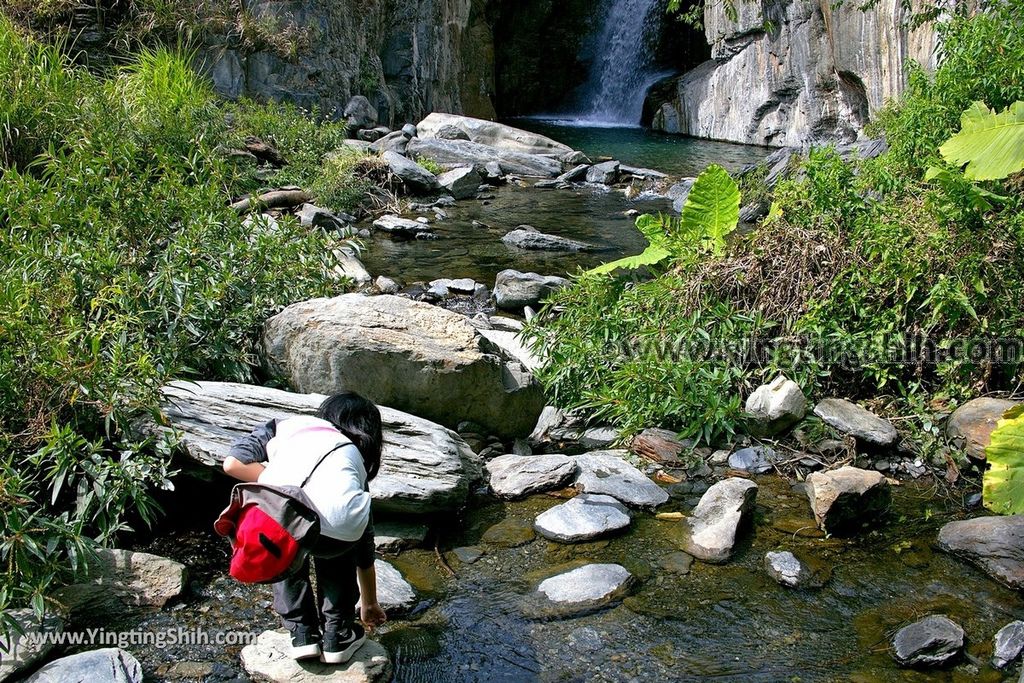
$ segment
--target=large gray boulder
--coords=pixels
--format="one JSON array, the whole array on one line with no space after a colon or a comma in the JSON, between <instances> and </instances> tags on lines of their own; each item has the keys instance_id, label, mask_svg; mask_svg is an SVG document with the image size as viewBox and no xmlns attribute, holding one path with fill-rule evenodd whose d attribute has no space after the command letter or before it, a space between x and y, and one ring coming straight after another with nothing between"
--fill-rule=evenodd
<instances>
[{"instance_id":1,"label":"large gray boulder","mask_svg":"<svg viewBox=\"0 0 1024 683\"><path fill-rule=\"evenodd\" d=\"M137 659L127 651L116 648L105 648L83 652L52 661L25 679L22 683L142 683L143 675L141 666Z\"/></svg>"},{"instance_id":2,"label":"large gray boulder","mask_svg":"<svg viewBox=\"0 0 1024 683\"><path fill-rule=\"evenodd\" d=\"M858 529L864 524L870 522L888 509L891 498L888 481L882 473L847 466L832 471L811 473L806 480L806 489L817 524L821 530L831 533L849 533Z\"/></svg>"},{"instance_id":3,"label":"large gray boulder","mask_svg":"<svg viewBox=\"0 0 1024 683\"><path fill-rule=\"evenodd\" d=\"M851 402L844 399L828 398L821 401L814 407L814 413L826 423L845 434L849 434L861 441L873 445L885 447L893 445L898 437L896 429L890 422Z\"/></svg>"},{"instance_id":4,"label":"large gray boulder","mask_svg":"<svg viewBox=\"0 0 1024 683\"><path fill-rule=\"evenodd\" d=\"M631 521L627 509L618 501L610 496L584 493L577 496L564 503L555 506L538 515L534 523L534 527L538 533L550 540L565 543L574 543L586 541L626 529Z\"/></svg>"},{"instance_id":5,"label":"large gray boulder","mask_svg":"<svg viewBox=\"0 0 1024 683\"><path fill-rule=\"evenodd\" d=\"M494 296L497 307L506 310L519 310L527 306L536 307L543 300L559 289L568 285L569 281L565 278L554 276L546 276L531 272L522 272L512 269L504 269L497 274L494 289Z\"/></svg>"},{"instance_id":6,"label":"large gray boulder","mask_svg":"<svg viewBox=\"0 0 1024 683\"><path fill-rule=\"evenodd\" d=\"M723 563L731 559L739 529L747 520L755 504L758 486L750 480L739 478L728 478L713 485L706 491L690 516L682 521L684 528L682 550L705 562L712 563Z\"/></svg>"},{"instance_id":7,"label":"large gray boulder","mask_svg":"<svg viewBox=\"0 0 1024 683\"><path fill-rule=\"evenodd\" d=\"M969 401L955 410L948 420L946 429L948 438L956 444L962 446L970 457L983 463L986 459L985 449L990 442L991 436L999 420L1006 411L1019 404L1019 402L1003 399L984 397Z\"/></svg>"},{"instance_id":8,"label":"large gray boulder","mask_svg":"<svg viewBox=\"0 0 1024 683\"><path fill-rule=\"evenodd\" d=\"M564 252L574 252L589 251L593 249L592 245L559 236L543 233L528 225L522 225L502 236L502 241L508 246L524 250Z\"/></svg>"},{"instance_id":9,"label":"large gray boulder","mask_svg":"<svg viewBox=\"0 0 1024 683\"><path fill-rule=\"evenodd\" d=\"M624 458L628 451L622 450L593 451L575 457L579 470L575 485L585 493L602 494L611 496L631 507L653 508L668 501L669 494Z\"/></svg>"},{"instance_id":10,"label":"large gray boulder","mask_svg":"<svg viewBox=\"0 0 1024 683\"><path fill-rule=\"evenodd\" d=\"M323 664L316 660L295 661L289 655L290 635L283 629L263 632L241 651L241 663L246 673L259 683L382 683L391 679L391 663L387 650L374 641L368 640L356 652L350 662L344 665Z\"/></svg>"},{"instance_id":11,"label":"large gray boulder","mask_svg":"<svg viewBox=\"0 0 1024 683\"><path fill-rule=\"evenodd\" d=\"M70 613L73 619L93 621L104 617L117 617L127 609L153 610L162 608L168 601L181 595L186 585L187 569L183 564L167 558L147 553L116 549L101 549L97 549L95 561L90 565L82 582L57 589L56 597Z\"/></svg>"},{"instance_id":12,"label":"large gray boulder","mask_svg":"<svg viewBox=\"0 0 1024 683\"><path fill-rule=\"evenodd\" d=\"M537 595L540 599L542 612L554 615L566 616L582 614L595 611L621 599L628 593L634 582L634 578L628 570L618 564L589 564L543 580L537 587Z\"/></svg>"},{"instance_id":13,"label":"large gray boulder","mask_svg":"<svg viewBox=\"0 0 1024 683\"><path fill-rule=\"evenodd\" d=\"M596 164L587 169L585 177L587 182L596 184L611 185L618 181L620 166L620 162L612 160Z\"/></svg>"},{"instance_id":14,"label":"large gray boulder","mask_svg":"<svg viewBox=\"0 0 1024 683\"><path fill-rule=\"evenodd\" d=\"M424 138L443 137L437 133L444 131L448 127L453 127L464 132L470 141L509 151L532 154L545 154L559 157L574 152L571 148L548 137L492 121L451 114L434 112L430 114L417 125L418 134Z\"/></svg>"},{"instance_id":15,"label":"large gray boulder","mask_svg":"<svg viewBox=\"0 0 1024 683\"><path fill-rule=\"evenodd\" d=\"M806 412L806 399L799 385L780 374L772 382L758 387L748 398L745 406L746 412L750 415L760 434L769 435L778 434L802 420Z\"/></svg>"},{"instance_id":16,"label":"large gray boulder","mask_svg":"<svg viewBox=\"0 0 1024 683\"><path fill-rule=\"evenodd\" d=\"M264 350L269 367L300 391L330 393L343 390L356 391L381 404L408 411L453 428L466 420L482 424L493 434L508 438L529 434L545 404L541 386L520 362L484 340L464 316L432 305L391 295L365 296L353 294L295 303L267 321L264 330Z\"/></svg>"},{"instance_id":17,"label":"large gray boulder","mask_svg":"<svg viewBox=\"0 0 1024 683\"><path fill-rule=\"evenodd\" d=\"M343 114L346 120L349 133L353 134L361 130L375 128L378 124L378 112L366 97L361 95L356 95L351 98L346 105Z\"/></svg>"},{"instance_id":18,"label":"large gray boulder","mask_svg":"<svg viewBox=\"0 0 1024 683\"><path fill-rule=\"evenodd\" d=\"M471 166L454 168L437 177L437 183L457 200L467 199L475 197L482 181L481 175Z\"/></svg>"},{"instance_id":19,"label":"large gray boulder","mask_svg":"<svg viewBox=\"0 0 1024 683\"><path fill-rule=\"evenodd\" d=\"M391 172L400 179L409 190L415 193L429 193L438 191L440 187L437 177L427 169L405 156L395 151L386 151L381 155Z\"/></svg>"},{"instance_id":20,"label":"large gray boulder","mask_svg":"<svg viewBox=\"0 0 1024 683\"><path fill-rule=\"evenodd\" d=\"M546 156L506 150L491 146L468 141L417 137L410 141L407 148L408 153L419 158L428 158L443 166L452 167L470 165L483 170L489 162L497 162L503 174L540 177L555 177L561 174L561 164L556 160Z\"/></svg>"},{"instance_id":21,"label":"large gray boulder","mask_svg":"<svg viewBox=\"0 0 1024 683\"><path fill-rule=\"evenodd\" d=\"M458 434L432 422L380 405L384 434L381 469L370 485L376 511L402 513L432 513L458 510L465 504L471 483L482 475L476 456ZM314 414L326 396L318 394L299 394L263 387L231 383L209 382L175 382L164 387L161 409L167 428L148 423L141 425L142 432L151 433L172 429L180 436L180 446L188 457L204 465L216 465L224 460L232 443L256 426L272 419Z\"/></svg>"},{"instance_id":22,"label":"large gray boulder","mask_svg":"<svg viewBox=\"0 0 1024 683\"><path fill-rule=\"evenodd\" d=\"M31 609L18 609L9 611L4 615L18 624L23 633L13 632L6 636L0 631L0 683L7 680L28 669L47 655L55 647L56 637L64 631L63 618L48 612L41 621Z\"/></svg>"},{"instance_id":23,"label":"large gray boulder","mask_svg":"<svg viewBox=\"0 0 1024 683\"><path fill-rule=\"evenodd\" d=\"M977 566L999 581L1014 589L1024 589L1024 515L991 516L951 522L943 526L938 535L938 547Z\"/></svg>"},{"instance_id":24,"label":"large gray boulder","mask_svg":"<svg viewBox=\"0 0 1024 683\"><path fill-rule=\"evenodd\" d=\"M505 499L516 499L532 494L562 488L574 479L577 467L574 459L564 455L556 454L522 456L508 453L488 461L485 466L488 474L491 490L499 497Z\"/></svg>"},{"instance_id":25,"label":"large gray boulder","mask_svg":"<svg viewBox=\"0 0 1024 683\"><path fill-rule=\"evenodd\" d=\"M962 653L965 643L965 633L963 628L943 615L931 615L900 629L893 638L892 645L893 656L901 666L912 667L929 667L942 666Z\"/></svg>"}]
</instances>

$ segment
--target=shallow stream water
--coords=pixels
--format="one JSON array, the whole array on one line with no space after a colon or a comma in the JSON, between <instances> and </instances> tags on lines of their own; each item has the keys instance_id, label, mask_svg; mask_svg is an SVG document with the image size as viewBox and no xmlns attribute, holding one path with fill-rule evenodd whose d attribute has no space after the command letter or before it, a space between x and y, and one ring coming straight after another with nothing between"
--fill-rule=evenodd
<instances>
[{"instance_id":1,"label":"shallow stream water","mask_svg":"<svg viewBox=\"0 0 1024 683\"><path fill-rule=\"evenodd\" d=\"M992 635L1007 622L1024 617L1024 599L966 564L931 549L939 527L960 511L959 501L936 498L934 487L912 482L895 489L893 506L884 522L855 539L822 538L815 532L809 506L799 485L775 474L755 478L760 487L753 526L743 536L733 560L721 567L695 562L686 576L673 573L661 564L678 548L679 523L638 512L628 533L606 540L567 547L534 537L529 529L536 514L562 501L547 494L508 504L481 497L461 519L435 519L430 537L456 575L449 574L433 549L411 550L389 559L415 587L422 601L411 616L392 620L376 634L394 659L394 681L436 682L449 681L992 681L1017 680L1013 671L1003 675L989 667ZM195 569L189 592L179 605L145 618L139 626L148 629L200 627L211 632L276 628L267 588L241 586L225 576L227 556L223 540L214 538L198 511L190 524L160 533L159 540L143 548L186 562ZM636 576L639 585L622 603L592 614L568 619L542 620L528 608L527 596L543 578L585 562L620 562ZM898 627L931 613L948 614L968 632L968 656L952 670L920 672L897 669L886 648ZM150 678L172 678L180 662L203 662L222 681L238 675L238 648L207 645L138 652ZM792 590L777 585L763 569L764 553L786 548L832 570L824 588ZM472 545L486 553L473 564L460 564L452 549ZM661 510L689 510L684 503L671 502Z\"/></svg>"},{"instance_id":2,"label":"shallow stream water","mask_svg":"<svg viewBox=\"0 0 1024 683\"><path fill-rule=\"evenodd\" d=\"M486 193L485 198L464 200L444 209L447 219L435 220L432 210L419 213L430 220L438 240L395 240L379 233L366 240L360 258L373 276L386 275L404 284L444 277L456 278L469 277L492 287L496 273L507 268L560 276L644 250L646 242L625 212L632 209L644 213L670 212L671 201L645 194L628 200L622 191L582 185L570 190L536 190L528 179L526 188L513 184ZM763 158L770 150L764 148L703 141L630 128L601 128L553 126L535 121L519 121L515 123L544 133L592 155L606 154L629 164L653 168L677 177L696 175L710 163L718 163L734 172ZM542 231L592 244L596 251L583 253L529 252L508 248L500 237L523 223Z\"/></svg>"}]
</instances>

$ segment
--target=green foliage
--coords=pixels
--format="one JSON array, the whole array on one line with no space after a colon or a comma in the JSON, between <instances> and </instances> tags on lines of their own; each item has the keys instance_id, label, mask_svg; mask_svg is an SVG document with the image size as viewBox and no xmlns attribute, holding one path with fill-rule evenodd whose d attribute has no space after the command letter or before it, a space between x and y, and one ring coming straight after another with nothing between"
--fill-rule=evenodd
<instances>
[{"instance_id":1,"label":"green foliage","mask_svg":"<svg viewBox=\"0 0 1024 683\"><path fill-rule=\"evenodd\" d=\"M649 242L649 246L641 254L627 257L603 264L588 272L595 274L607 274L619 269L630 269L662 263L671 257L686 258L696 254L720 255L725 246L725 239L738 225L740 195L738 186L725 169L717 165L711 165L698 176L687 198L679 219L675 221L643 214L637 218L636 226Z\"/></svg>"},{"instance_id":2,"label":"green foliage","mask_svg":"<svg viewBox=\"0 0 1024 683\"><path fill-rule=\"evenodd\" d=\"M983 491L983 499L985 507L999 514L1024 514L1024 406L1016 406L1005 413L992 433L990 443L985 450L988 468L984 474Z\"/></svg>"},{"instance_id":3,"label":"green foliage","mask_svg":"<svg viewBox=\"0 0 1024 683\"><path fill-rule=\"evenodd\" d=\"M641 254L622 258L614 261L605 263L592 269L588 272L592 274L607 274L619 269L629 270L649 265L656 265L668 259L671 255L668 238L665 227L666 222L664 218L645 214L637 217L635 224L638 230L647 238L649 245Z\"/></svg>"},{"instance_id":4,"label":"green foliage","mask_svg":"<svg viewBox=\"0 0 1024 683\"><path fill-rule=\"evenodd\" d=\"M445 172L445 169L437 162L433 159L425 157L416 158L416 162L425 169L434 174L439 175Z\"/></svg>"},{"instance_id":5,"label":"green foliage","mask_svg":"<svg viewBox=\"0 0 1024 683\"><path fill-rule=\"evenodd\" d=\"M1000 114L990 110L981 102L976 102L962 114L960 132L954 135L939 148L940 153L950 163L960 167L966 164L965 174L968 179L980 181L1002 179L1024 169L1024 101L1017 101Z\"/></svg>"},{"instance_id":6,"label":"green foliage","mask_svg":"<svg viewBox=\"0 0 1024 683\"><path fill-rule=\"evenodd\" d=\"M343 135L338 125L319 126L294 110L241 103L225 113L184 56L165 50L145 51L104 81L70 65L56 51L22 38L6 21L0 20L0 109L4 123L0 172L0 339L0 574L0 611L11 604L43 607L51 583L69 580L87 557L91 542L111 542L121 531L150 523L159 512L152 491L170 486L170 442L138 439L130 426L157 407L158 388L172 376L251 381L257 376L259 331L266 317L293 301L338 291L331 253L339 244L333 237L283 219L275 232L248 226L228 206L228 199L260 186L259 170L229 161L222 151L255 132L275 141L292 164L270 176L311 185L318 179L318 162Z\"/></svg>"},{"instance_id":7,"label":"green foliage","mask_svg":"<svg viewBox=\"0 0 1024 683\"><path fill-rule=\"evenodd\" d=\"M374 162L365 155L345 149L339 149L324 162L318 178L311 187L319 203L335 211L353 212L360 205L373 184L362 171L364 166Z\"/></svg>"},{"instance_id":8,"label":"green foliage","mask_svg":"<svg viewBox=\"0 0 1024 683\"><path fill-rule=\"evenodd\" d=\"M699 175L687 197L680 216L679 229L685 236L686 240L696 242L703 250L719 256L724 249L726 236L735 230L739 220L740 193L737 184L721 166L712 164Z\"/></svg>"},{"instance_id":9,"label":"green foliage","mask_svg":"<svg viewBox=\"0 0 1024 683\"><path fill-rule=\"evenodd\" d=\"M809 393L868 398L884 392L909 413L926 409L930 394L963 399L984 391L1011 390L1024 380L1020 359L967 354L964 343L980 341L983 352L995 350L994 340L1019 338L1024 318L1024 197L1020 176L980 185L942 161L938 148L958 130L961 113L976 100L1002 111L1024 96L1024 2L1013 0L973 16L956 14L940 26L943 48L934 77L915 70L906 93L882 109L873 131L886 137L890 151L872 160L845 162L831 149L815 149L769 192L761 172L741 180L748 200L770 202L770 218L755 232L699 250L685 230L672 229L683 221L641 222L642 232L660 227L672 265L645 283L586 274L556 294L526 329L547 362L539 375L560 406L584 409L629 431L662 425L712 441L742 426L738 402L756 385L782 371ZM704 340L714 353L679 352L680 343ZM722 350L760 347L761 353L731 353Z\"/></svg>"}]
</instances>

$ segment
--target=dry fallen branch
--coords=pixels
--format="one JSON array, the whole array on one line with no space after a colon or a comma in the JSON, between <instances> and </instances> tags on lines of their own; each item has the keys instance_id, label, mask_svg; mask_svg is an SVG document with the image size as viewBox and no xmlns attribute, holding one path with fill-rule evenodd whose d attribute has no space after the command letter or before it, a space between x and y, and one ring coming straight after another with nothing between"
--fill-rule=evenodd
<instances>
[{"instance_id":1,"label":"dry fallen branch","mask_svg":"<svg viewBox=\"0 0 1024 683\"><path fill-rule=\"evenodd\" d=\"M231 208L241 215L257 209L289 208L303 204L312 200L312 195L300 189L280 189L264 193L255 198L251 196L231 204Z\"/></svg>"}]
</instances>

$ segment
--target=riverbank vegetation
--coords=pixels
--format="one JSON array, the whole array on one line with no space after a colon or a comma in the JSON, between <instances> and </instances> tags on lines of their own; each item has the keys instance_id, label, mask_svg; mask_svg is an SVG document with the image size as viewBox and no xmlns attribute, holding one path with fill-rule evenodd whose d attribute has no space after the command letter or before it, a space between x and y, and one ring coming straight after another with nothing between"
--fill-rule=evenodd
<instances>
[{"instance_id":1,"label":"riverbank vegetation","mask_svg":"<svg viewBox=\"0 0 1024 683\"><path fill-rule=\"evenodd\" d=\"M358 155L344 154L325 167L320 160L346 138L343 124L323 123L291 107L220 103L184 55L165 50L145 51L103 79L71 64L59 50L33 42L0 16L0 228L0 526L0 610L13 603L42 607L50 584L67 579L82 564L91 538L107 541L129 526L148 523L157 511L152 491L169 485L168 445L140 441L131 435L132 422L155 409L158 389L171 376L250 381L257 371L256 348L260 326L269 314L294 301L344 290L331 251L342 243L339 237L283 216L272 230L250 222L229 207L230 200L265 188L291 184L330 189L334 208L352 210L361 193ZM260 164L243 154L233 154L251 135L276 146L286 164Z\"/></svg>"},{"instance_id":2,"label":"riverbank vegetation","mask_svg":"<svg viewBox=\"0 0 1024 683\"><path fill-rule=\"evenodd\" d=\"M1018 339L1024 322L1024 177L1020 172L1002 180L974 181L940 155L939 146L960 130L962 113L978 101L1001 113L1024 96L1024 4L1000 3L984 14L955 16L940 26L943 46L936 74L913 71L907 92L879 113L870 133L887 139L889 150L877 158L845 163L833 149L816 149L786 178L770 189L763 183L764 171L741 181L747 201L765 199L772 207L762 226L733 241L720 257L693 247L679 231L665 230L673 257L646 277L586 273L556 295L528 328L536 346L551 359L539 374L559 406L583 409L595 419L615 423L628 433L657 424L709 443L718 441L743 428L741 396L783 371L811 394L881 399L902 414L938 409L983 392L1020 389L1022 364L993 357L1002 339Z\"/></svg>"}]
</instances>

